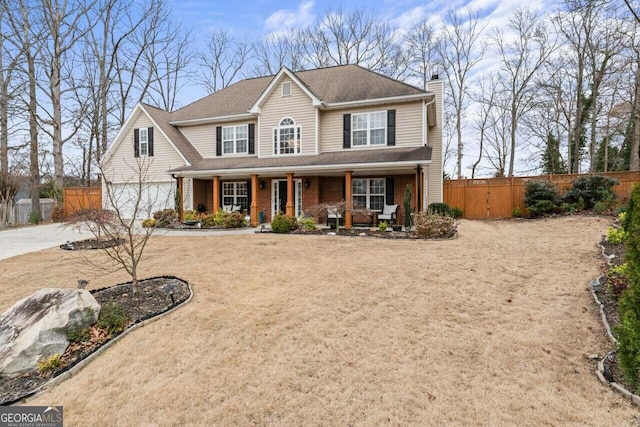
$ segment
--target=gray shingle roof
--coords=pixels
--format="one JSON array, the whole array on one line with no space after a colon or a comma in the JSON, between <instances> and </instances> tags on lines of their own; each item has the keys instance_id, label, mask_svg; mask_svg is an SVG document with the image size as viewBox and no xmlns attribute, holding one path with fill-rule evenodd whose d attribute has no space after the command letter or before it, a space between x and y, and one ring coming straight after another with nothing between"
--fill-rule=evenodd
<instances>
[{"instance_id":1,"label":"gray shingle roof","mask_svg":"<svg viewBox=\"0 0 640 427\"><path fill-rule=\"evenodd\" d=\"M193 164L202 159L201 155L181 132L175 127L169 124L171 114L165 111L147 104L143 104L143 107L166 135L187 160L189 163Z\"/></svg>"},{"instance_id":2,"label":"gray shingle roof","mask_svg":"<svg viewBox=\"0 0 640 427\"><path fill-rule=\"evenodd\" d=\"M331 103L355 101L409 95L425 94L426 92L413 86L394 80L356 65L345 65L298 72L294 73L306 86L312 93L325 103ZM171 113L171 121L179 121L233 115L247 113L263 92L268 86L275 76L269 76L242 80Z\"/></svg>"},{"instance_id":3,"label":"gray shingle roof","mask_svg":"<svg viewBox=\"0 0 640 427\"><path fill-rule=\"evenodd\" d=\"M340 165L366 163L411 162L419 163L431 160L432 148L425 146L419 147L372 149L366 150L358 149L321 153L317 155L276 157L259 159L255 156L239 157L224 157L203 159L190 166L185 166L173 169L172 172L246 169L259 168L282 168L299 166Z\"/></svg>"}]
</instances>

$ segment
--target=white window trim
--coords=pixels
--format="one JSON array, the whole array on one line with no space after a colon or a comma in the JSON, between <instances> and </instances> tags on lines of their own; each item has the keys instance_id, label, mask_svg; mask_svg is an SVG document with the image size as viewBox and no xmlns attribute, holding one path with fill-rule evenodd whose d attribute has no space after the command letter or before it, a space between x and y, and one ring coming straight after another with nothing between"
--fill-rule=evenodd
<instances>
[{"instance_id":1,"label":"white window trim","mask_svg":"<svg viewBox=\"0 0 640 427\"><path fill-rule=\"evenodd\" d=\"M246 198L247 202L247 210L249 207L249 195L248 190L249 192L248 183L245 181L223 181L222 184L222 204L225 205L224 200L226 198L233 198L233 202L232 205L242 205L242 203L238 201L238 198ZM233 184L233 195L225 195L224 192L226 184ZM239 194L238 191L239 184L244 184L247 188L247 194L245 195Z\"/></svg>"},{"instance_id":2,"label":"white window trim","mask_svg":"<svg viewBox=\"0 0 640 427\"><path fill-rule=\"evenodd\" d=\"M249 150L249 137L248 124L242 124L238 125L231 125L222 127L222 156L239 155L244 155L248 154ZM237 149L238 138L237 137L237 127L243 127L247 130L245 131L246 137L246 151L240 152ZM233 140L225 140L224 137L225 133L225 129L230 129L229 128L233 129ZM225 153L225 142L233 141L233 151Z\"/></svg>"},{"instance_id":3,"label":"white window trim","mask_svg":"<svg viewBox=\"0 0 640 427\"><path fill-rule=\"evenodd\" d=\"M283 81L281 87L281 93L283 97L288 97L292 95L292 88L291 81ZM285 93L285 85L289 86L288 87L288 93Z\"/></svg>"},{"instance_id":4,"label":"white window trim","mask_svg":"<svg viewBox=\"0 0 640 427\"><path fill-rule=\"evenodd\" d=\"M351 148L366 147L380 147L387 146L388 113L386 109L381 111L375 111L356 113L351 113ZM373 114L380 114L384 114L384 118L385 124L383 128L371 128L370 124L371 124L370 116ZM384 130L384 143L378 144L371 144L371 130L380 130L380 129ZM355 118L363 115L367 115L367 128L355 130L354 128ZM354 132L360 132L366 130L366 144L362 145L354 145Z\"/></svg>"},{"instance_id":5,"label":"white window trim","mask_svg":"<svg viewBox=\"0 0 640 427\"><path fill-rule=\"evenodd\" d=\"M273 155L276 156L293 156L302 154L302 126L298 125L296 121L291 117L287 116L282 118L279 122L278 126L272 128L272 132L271 139L272 137ZM299 152L281 154L281 129L285 128L293 128L294 132L294 146ZM288 125L284 126L280 125L281 122L287 119L292 121L294 125ZM273 145L276 141L273 141L274 131L277 138L277 148ZM300 138L298 141L298 134Z\"/></svg>"},{"instance_id":6,"label":"white window trim","mask_svg":"<svg viewBox=\"0 0 640 427\"><path fill-rule=\"evenodd\" d=\"M371 210L371 196L381 196L386 199L386 180L384 177L364 178L359 177L352 180L352 205L355 206L353 198L356 196L363 197L363 195L366 199L366 204L365 208ZM353 189L353 181L366 181L366 194L354 194ZM383 180L383 188L382 193L371 193L371 180ZM374 210L377 212L381 212L383 210ZM383 205L387 203L385 199Z\"/></svg>"},{"instance_id":7,"label":"white window trim","mask_svg":"<svg viewBox=\"0 0 640 427\"><path fill-rule=\"evenodd\" d=\"M138 151L139 157L148 157L149 155L149 145L148 132L148 128L139 128L138 145ZM142 148L144 143L145 150L144 155ZM143 139L143 130L144 132L144 142Z\"/></svg>"}]
</instances>

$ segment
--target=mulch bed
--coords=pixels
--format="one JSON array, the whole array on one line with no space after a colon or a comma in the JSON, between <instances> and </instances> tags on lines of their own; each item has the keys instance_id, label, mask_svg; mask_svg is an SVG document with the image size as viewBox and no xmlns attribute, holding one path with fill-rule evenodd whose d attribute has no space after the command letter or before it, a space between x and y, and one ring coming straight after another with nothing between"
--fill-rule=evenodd
<instances>
[{"instance_id":1,"label":"mulch bed","mask_svg":"<svg viewBox=\"0 0 640 427\"><path fill-rule=\"evenodd\" d=\"M98 239L87 239L78 241L70 242L60 245L60 248L66 250L79 250L98 249L102 249L111 247L123 244L125 240L121 239L100 240Z\"/></svg>"},{"instance_id":2,"label":"mulch bed","mask_svg":"<svg viewBox=\"0 0 640 427\"><path fill-rule=\"evenodd\" d=\"M427 238L417 236L414 232L396 231L388 231L382 232L377 229L379 228L363 229L351 229L349 230L341 228L337 234L334 229L323 229L311 230L297 229L290 232L289 234L312 235L335 235L351 237L370 237L388 239L415 240L443 240L455 238L457 234L457 229L455 226L448 235Z\"/></svg>"},{"instance_id":3,"label":"mulch bed","mask_svg":"<svg viewBox=\"0 0 640 427\"><path fill-rule=\"evenodd\" d=\"M613 294L607 285L606 273L610 266L607 263L603 268L603 275L600 279L600 285L594 288L595 293L602 304L607 319L615 336L615 328L620 322L620 317L618 313L618 297ZM617 355L614 351L611 355L604 360L605 372L610 375L608 381L614 381L633 393L633 388L625 381L617 361ZM605 249L606 256L615 255L610 261L613 267L624 263L625 249L624 244L612 244L603 239L601 244Z\"/></svg>"},{"instance_id":4,"label":"mulch bed","mask_svg":"<svg viewBox=\"0 0 640 427\"><path fill-rule=\"evenodd\" d=\"M191 293L188 283L181 279L171 276L161 276L140 281L140 294L137 301L132 300L132 289L131 282L90 291L101 305L112 301L121 305L127 314L129 323L125 330L140 322L159 315L183 303L190 297ZM0 377L0 406L9 405L34 394L41 387L54 378L65 372L112 340L123 332L110 336L107 331L94 326L90 330L90 340L83 343L71 343L61 357L62 362L61 366L51 373L45 376L40 375L37 371L23 374L17 377ZM168 292L170 287L173 291L173 302Z\"/></svg>"}]
</instances>

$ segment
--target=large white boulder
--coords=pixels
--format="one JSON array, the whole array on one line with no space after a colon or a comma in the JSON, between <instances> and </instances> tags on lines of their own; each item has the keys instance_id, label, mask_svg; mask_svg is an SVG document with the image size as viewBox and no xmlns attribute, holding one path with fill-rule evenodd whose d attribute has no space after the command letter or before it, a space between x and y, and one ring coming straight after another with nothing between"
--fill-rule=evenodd
<instances>
[{"instance_id":1,"label":"large white boulder","mask_svg":"<svg viewBox=\"0 0 640 427\"><path fill-rule=\"evenodd\" d=\"M50 357L56 354L63 354L69 343L66 335L68 328L81 327L87 327L97 322L100 310L100 305L89 291L78 289L65 289L47 288L39 291L28 297L21 300L0 316L0 376L11 376L36 369L38 360Z\"/></svg>"}]
</instances>

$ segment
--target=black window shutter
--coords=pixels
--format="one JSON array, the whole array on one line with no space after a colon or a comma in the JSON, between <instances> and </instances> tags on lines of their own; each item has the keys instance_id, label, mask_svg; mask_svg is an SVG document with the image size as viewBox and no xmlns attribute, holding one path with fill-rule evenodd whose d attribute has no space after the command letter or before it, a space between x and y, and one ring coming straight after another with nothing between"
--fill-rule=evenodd
<instances>
[{"instance_id":1,"label":"black window shutter","mask_svg":"<svg viewBox=\"0 0 640 427\"><path fill-rule=\"evenodd\" d=\"M148 131L148 156L154 156L154 145L153 132L154 128L149 126Z\"/></svg>"},{"instance_id":2,"label":"black window shutter","mask_svg":"<svg viewBox=\"0 0 640 427\"><path fill-rule=\"evenodd\" d=\"M342 183L342 199L346 201L346 176Z\"/></svg>"},{"instance_id":3,"label":"black window shutter","mask_svg":"<svg viewBox=\"0 0 640 427\"><path fill-rule=\"evenodd\" d=\"M395 135L396 137L395 128L396 110L387 110L387 146L395 146Z\"/></svg>"},{"instance_id":4,"label":"black window shutter","mask_svg":"<svg viewBox=\"0 0 640 427\"><path fill-rule=\"evenodd\" d=\"M255 123L254 125L253 123L248 125L248 154L255 154Z\"/></svg>"},{"instance_id":5,"label":"black window shutter","mask_svg":"<svg viewBox=\"0 0 640 427\"><path fill-rule=\"evenodd\" d=\"M139 129L134 129L134 155L137 159L139 156Z\"/></svg>"},{"instance_id":6,"label":"black window shutter","mask_svg":"<svg viewBox=\"0 0 640 427\"><path fill-rule=\"evenodd\" d=\"M247 210L250 210L252 202L252 183L250 179L249 181L247 181L247 205Z\"/></svg>"},{"instance_id":7,"label":"black window shutter","mask_svg":"<svg viewBox=\"0 0 640 427\"><path fill-rule=\"evenodd\" d=\"M351 148L351 114L344 114L343 117L343 148Z\"/></svg>"},{"instance_id":8,"label":"black window shutter","mask_svg":"<svg viewBox=\"0 0 640 427\"><path fill-rule=\"evenodd\" d=\"M394 205L394 178L386 178L385 187L385 204L390 205Z\"/></svg>"},{"instance_id":9,"label":"black window shutter","mask_svg":"<svg viewBox=\"0 0 640 427\"><path fill-rule=\"evenodd\" d=\"M216 156L221 156L222 154L222 127L217 125L216 130Z\"/></svg>"}]
</instances>

